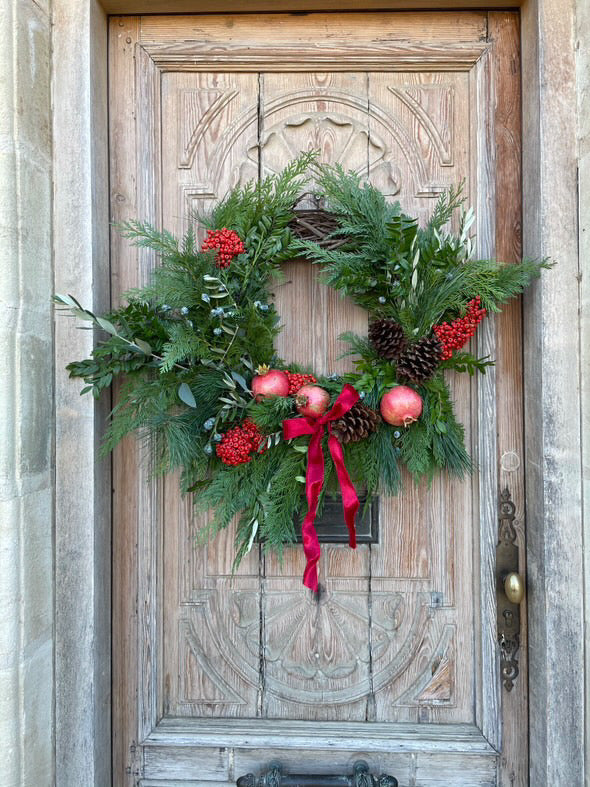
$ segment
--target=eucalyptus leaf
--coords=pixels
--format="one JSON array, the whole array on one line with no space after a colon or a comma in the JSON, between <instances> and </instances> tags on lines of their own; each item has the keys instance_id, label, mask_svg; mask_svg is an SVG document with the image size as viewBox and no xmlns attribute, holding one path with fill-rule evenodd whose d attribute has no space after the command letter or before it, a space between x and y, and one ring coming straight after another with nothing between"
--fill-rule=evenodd
<instances>
[{"instance_id":1,"label":"eucalyptus leaf","mask_svg":"<svg viewBox=\"0 0 590 787\"><path fill-rule=\"evenodd\" d=\"M96 317L96 321L100 326L104 330L109 333L113 335L118 335L117 329L115 327L111 322L101 317Z\"/></svg>"},{"instance_id":2,"label":"eucalyptus leaf","mask_svg":"<svg viewBox=\"0 0 590 787\"><path fill-rule=\"evenodd\" d=\"M81 308L80 304L70 295L62 295L57 293L53 295L53 300L59 303L61 303L75 309L76 308Z\"/></svg>"},{"instance_id":3,"label":"eucalyptus leaf","mask_svg":"<svg viewBox=\"0 0 590 787\"><path fill-rule=\"evenodd\" d=\"M237 372L233 371L231 373L232 377L241 387L245 392L249 392L250 389L248 387L246 381L242 375Z\"/></svg>"},{"instance_id":4,"label":"eucalyptus leaf","mask_svg":"<svg viewBox=\"0 0 590 787\"><path fill-rule=\"evenodd\" d=\"M141 339L136 337L133 342L144 354L148 355L152 355L152 349L150 345L145 341Z\"/></svg>"},{"instance_id":5,"label":"eucalyptus leaf","mask_svg":"<svg viewBox=\"0 0 590 787\"><path fill-rule=\"evenodd\" d=\"M258 531L259 523L257 519L255 519L252 524L252 528L245 554L247 554L251 551L256 535Z\"/></svg>"},{"instance_id":6,"label":"eucalyptus leaf","mask_svg":"<svg viewBox=\"0 0 590 787\"><path fill-rule=\"evenodd\" d=\"M179 385L178 391L178 395L181 401L188 406L192 408L196 408L196 401L194 396L188 384L184 382Z\"/></svg>"},{"instance_id":7,"label":"eucalyptus leaf","mask_svg":"<svg viewBox=\"0 0 590 787\"><path fill-rule=\"evenodd\" d=\"M87 321L95 322L96 320L95 316L90 312L86 310L75 308L77 309L72 309L72 313L80 319Z\"/></svg>"}]
</instances>

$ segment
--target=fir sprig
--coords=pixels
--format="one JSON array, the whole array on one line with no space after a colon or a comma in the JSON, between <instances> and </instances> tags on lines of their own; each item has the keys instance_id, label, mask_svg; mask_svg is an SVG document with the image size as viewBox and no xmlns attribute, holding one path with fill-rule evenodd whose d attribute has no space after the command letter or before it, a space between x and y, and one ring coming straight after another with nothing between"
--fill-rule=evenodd
<instances>
[{"instance_id":1,"label":"fir sprig","mask_svg":"<svg viewBox=\"0 0 590 787\"><path fill-rule=\"evenodd\" d=\"M473 258L473 211L463 209L462 185L441 195L425 227L356 175L338 166L317 165L317 152L303 154L280 173L234 188L207 217L196 217L182 239L142 221L129 221L118 228L136 246L153 251L160 261L146 286L129 292L125 306L100 316L86 309L71 295L54 296L58 305L96 330L98 341L90 357L68 364L69 375L84 379L84 391L99 397L115 379L123 380L102 450L109 451L129 433L136 433L145 444L154 472L166 473L180 468L182 493L195 492L198 509L213 510L201 537L209 537L234 522L236 526L236 562L253 549L281 551L285 543L292 543L304 506L307 437L286 441L282 437L283 420L298 416L294 397L269 397L256 402L250 388L259 364L302 373L315 373L277 358L274 346L281 320L272 302L271 283L281 276L281 263L302 255L319 266L324 282L368 311L369 320L394 320L407 346L416 350L422 337L431 337L435 326L465 316L469 301L479 296L482 306L492 313L523 290L550 263L530 260L508 265ZM451 372L484 373L492 361L458 349L423 381L410 383L399 374L395 353L387 361L366 338L347 333L339 337L347 344L342 355L351 356L354 370L341 376L315 376L334 402L346 382L353 384L370 408L378 409L383 395L400 383L412 386L422 399L423 410L417 422L398 428L384 422L367 438L344 446L345 462L353 482L368 495L399 493L404 465L416 481L444 470L461 477L473 469L445 375ZM290 224L309 175L339 227L333 233L345 242L334 250L294 237ZM251 418L263 439L247 463L235 467L223 464L215 451L225 432ZM196 239L196 224L217 230L224 228L237 233L246 250L232 259L229 267L217 268L215 251L200 251ZM324 435L325 479L319 502L339 489Z\"/></svg>"}]
</instances>

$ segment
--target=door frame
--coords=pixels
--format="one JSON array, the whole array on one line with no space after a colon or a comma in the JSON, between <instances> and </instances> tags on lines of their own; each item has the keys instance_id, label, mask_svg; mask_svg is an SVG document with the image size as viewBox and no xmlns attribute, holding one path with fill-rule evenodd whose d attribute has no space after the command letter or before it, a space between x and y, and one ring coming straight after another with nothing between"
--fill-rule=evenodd
<instances>
[{"instance_id":1,"label":"door frame","mask_svg":"<svg viewBox=\"0 0 590 787\"><path fill-rule=\"evenodd\" d=\"M576 314L580 302L579 279L574 37L575 0L524 0L521 7L523 98L523 238L525 255L553 255L559 262L559 287L549 275L534 285L524 299L527 551L529 600L530 783L582 785L584 781L584 695L571 676L584 675L584 648L580 633L584 628L583 518L580 410L580 327L565 324L563 315ZM110 784L110 485L109 463L96 457L106 409L78 396L78 385L67 380L62 368L74 353L88 354L92 338L63 320L56 322L56 639L55 666L56 784ZM53 0L53 51L54 141L54 242L56 291L74 292L95 310L109 306L108 230L110 187L108 179L107 12L127 13L187 11L187 3L158 0ZM384 8L384 2L308 2L273 3L273 10L319 10ZM263 10L267 2L216 3L216 11ZM454 0L437 4L438 8L492 8L501 4ZM386 7L415 8L433 3L390 1ZM190 11L209 10L211 3L190 1Z\"/></svg>"}]
</instances>

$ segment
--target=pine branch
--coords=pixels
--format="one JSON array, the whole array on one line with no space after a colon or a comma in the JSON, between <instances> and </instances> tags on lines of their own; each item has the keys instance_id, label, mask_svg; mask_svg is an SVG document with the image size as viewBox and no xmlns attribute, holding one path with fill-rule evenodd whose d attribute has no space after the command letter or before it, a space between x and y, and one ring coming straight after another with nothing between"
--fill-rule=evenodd
<instances>
[{"instance_id":1,"label":"pine branch","mask_svg":"<svg viewBox=\"0 0 590 787\"><path fill-rule=\"evenodd\" d=\"M270 434L282 431L282 424L285 419L295 415L295 405L292 397L267 397L258 402L253 399L248 409L248 415L255 422L259 429L264 434Z\"/></svg>"},{"instance_id":2,"label":"pine branch","mask_svg":"<svg viewBox=\"0 0 590 787\"><path fill-rule=\"evenodd\" d=\"M441 362L438 368L441 370L446 369L451 369L456 372L461 373L468 372L471 377L477 372L485 374L488 367L495 365L495 361L488 360L489 356L477 358L468 352L455 351L450 359Z\"/></svg>"},{"instance_id":3,"label":"pine branch","mask_svg":"<svg viewBox=\"0 0 590 787\"><path fill-rule=\"evenodd\" d=\"M425 230L433 232L441 232L444 226L451 218L455 210L463 204L465 199L462 195L464 187L464 180L456 187L452 187L447 191L442 193L439 198Z\"/></svg>"},{"instance_id":4,"label":"pine branch","mask_svg":"<svg viewBox=\"0 0 590 787\"><path fill-rule=\"evenodd\" d=\"M164 256L177 256L179 253L179 247L177 239L169 232L165 230L159 230L149 223L136 220L129 221L114 225L123 237L131 239L134 245L140 247L149 248Z\"/></svg>"}]
</instances>

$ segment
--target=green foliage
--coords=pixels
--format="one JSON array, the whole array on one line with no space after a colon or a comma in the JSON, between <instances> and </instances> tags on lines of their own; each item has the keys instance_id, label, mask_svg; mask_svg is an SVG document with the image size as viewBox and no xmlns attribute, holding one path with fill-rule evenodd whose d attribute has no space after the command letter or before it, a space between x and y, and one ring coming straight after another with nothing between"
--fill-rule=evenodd
<instances>
[{"instance_id":1,"label":"green foliage","mask_svg":"<svg viewBox=\"0 0 590 787\"><path fill-rule=\"evenodd\" d=\"M471 377L477 372L485 374L488 367L494 365L494 361L487 360L488 356L481 358L477 358L468 352L456 351L450 359L441 362L439 369L451 369L460 373L468 372Z\"/></svg>"},{"instance_id":2,"label":"green foliage","mask_svg":"<svg viewBox=\"0 0 590 787\"><path fill-rule=\"evenodd\" d=\"M426 227L419 227L416 219L403 214L399 203L388 204L380 192L368 184L362 184L357 176L338 167L319 166L319 184L340 224L336 234L347 237L347 243L336 250L326 250L311 242L300 242L298 252L321 266L326 283L351 298L375 317L388 317L400 323L410 337L417 338L430 334L433 326L463 313L469 300L479 295L485 308L497 312L500 305L521 292L549 264L545 261L525 260L517 264L502 265L494 261L471 259L472 241L468 233L473 220L472 210L462 214L458 235L443 231L445 226L462 203L461 187L442 194Z\"/></svg>"},{"instance_id":3,"label":"green foliage","mask_svg":"<svg viewBox=\"0 0 590 787\"><path fill-rule=\"evenodd\" d=\"M245 244L245 252L234 258L228 268L216 268L214 251L200 252L193 225L180 240L169 232L139 221L129 221L118 228L133 244L151 251L160 261L146 286L128 293L126 305L98 317L70 295L55 295L57 305L95 330L97 343L90 357L68 364L69 376L83 378L86 391L98 398L117 378L123 381L102 450L109 451L124 437L135 432L144 444L154 472L165 473L180 468L182 493L195 492L199 509L214 509L210 523L200 537L208 537L236 521L236 563L252 549L280 550L294 539L305 506L304 483L309 439L283 440L282 421L297 415L293 397L254 400L249 387L261 363L302 373L314 372L277 358L274 347L281 323L269 290L284 261L303 255L320 266L326 283L367 310L371 319L390 318L402 324L409 342L432 334L433 326L464 315L469 301L479 295L483 306L492 312L524 289L549 262L529 260L509 265L473 258L473 210L463 211L462 187L443 193L425 227L352 173L316 163L317 152L302 154L281 173L235 188L214 209L210 217L195 217L195 225L236 231ZM472 470L461 423L457 422L445 372L483 373L494 361L457 350L440 364L433 378L415 388L424 400L421 418L405 429L382 423L372 436L344 447L345 462L354 484L369 495L399 493L402 483L401 468L404 464L416 481L444 470L461 477ZM351 356L355 372L317 378L334 400L348 381L363 395L365 404L377 410L383 394L399 382L395 363L380 358L366 338L343 333L343 356ZM289 226L311 168L315 186L339 222L335 234L346 242L332 251L294 237ZM264 450L239 467L224 466L215 452L223 433L250 417L265 437ZM320 496L320 510L326 495L338 493L337 478L328 449L328 433L324 437L325 483ZM455 233L448 229L456 211L460 211Z\"/></svg>"},{"instance_id":4,"label":"green foliage","mask_svg":"<svg viewBox=\"0 0 590 787\"><path fill-rule=\"evenodd\" d=\"M263 399L259 402L254 401L249 405L248 414L257 425L262 433L267 434L279 432L282 430L282 423L285 419L296 415L294 400L290 397L269 397Z\"/></svg>"}]
</instances>

